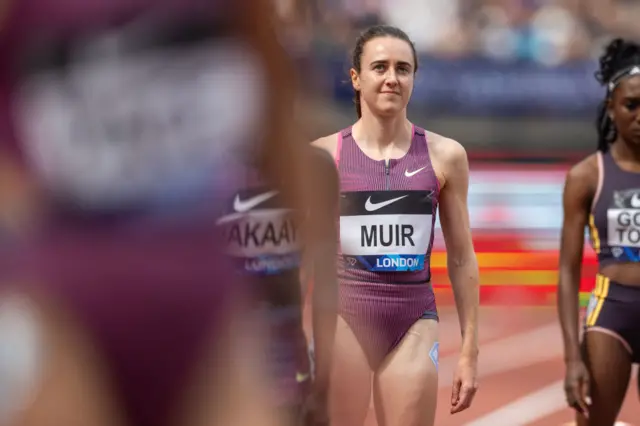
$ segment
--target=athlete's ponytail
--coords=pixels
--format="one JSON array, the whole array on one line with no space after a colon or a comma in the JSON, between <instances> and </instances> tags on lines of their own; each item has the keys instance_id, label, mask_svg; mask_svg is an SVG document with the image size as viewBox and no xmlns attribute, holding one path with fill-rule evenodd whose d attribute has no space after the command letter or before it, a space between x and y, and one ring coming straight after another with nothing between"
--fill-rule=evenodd
<instances>
[{"instance_id":1,"label":"athlete's ponytail","mask_svg":"<svg viewBox=\"0 0 640 426\"><path fill-rule=\"evenodd\" d=\"M364 48L367 42L378 37L393 37L407 42L411 47L415 64L414 69L414 74L418 69L418 62L417 53L414 45L407 34L399 28L386 25L376 25L369 28L365 31L357 38L355 47L352 53L352 67L357 73L361 73L361 60ZM360 91L354 89L354 101L358 118L361 118L362 114L360 95Z\"/></svg>"},{"instance_id":2,"label":"athlete's ponytail","mask_svg":"<svg viewBox=\"0 0 640 426\"><path fill-rule=\"evenodd\" d=\"M354 101L358 119L360 119L362 116L361 104L360 97L360 91L354 89Z\"/></svg>"},{"instance_id":3,"label":"athlete's ponytail","mask_svg":"<svg viewBox=\"0 0 640 426\"><path fill-rule=\"evenodd\" d=\"M619 82L625 77L637 73L640 65L640 46L635 43L618 38L610 42L605 49L605 51L599 60L599 69L595 74L597 81L606 88L606 99L599 105L596 126L598 133L598 150L606 152L611 144L617 136L617 130L613 121L608 113L608 105L612 95Z\"/></svg>"},{"instance_id":4,"label":"athlete's ponytail","mask_svg":"<svg viewBox=\"0 0 640 426\"><path fill-rule=\"evenodd\" d=\"M612 120L611 119L608 114L607 107L607 100L600 102L598 109L598 114L596 122L598 133L598 140L597 149L603 153L607 151L611 142L616 138L616 130Z\"/></svg>"}]
</instances>

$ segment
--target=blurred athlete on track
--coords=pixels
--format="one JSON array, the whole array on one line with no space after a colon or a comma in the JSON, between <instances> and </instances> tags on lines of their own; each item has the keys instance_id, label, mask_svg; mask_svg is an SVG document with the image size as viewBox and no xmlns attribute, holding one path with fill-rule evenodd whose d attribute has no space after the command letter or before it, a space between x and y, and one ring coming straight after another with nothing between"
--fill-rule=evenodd
<instances>
[{"instance_id":1,"label":"blurred athlete on track","mask_svg":"<svg viewBox=\"0 0 640 426\"><path fill-rule=\"evenodd\" d=\"M476 376L478 349L477 331L478 289L478 268L469 226L467 199L469 169L465 150L458 142L419 128L407 120L406 112L418 64L414 46L403 31L391 26L375 26L364 32L355 43L351 73L359 121L349 128L314 142L333 156L338 166L341 190L340 207L339 311L330 401L330 413L334 426L361 426L367 415L373 383L373 397L378 424L388 426L433 425L437 398L438 320L429 266L436 212L438 204L448 255L448 267L456 298L463 338L460 360L454 378L450 412L457 413L469 407L477 389Z\"/></svg>"},{"instance_id":2,"label":"blurred athlete on track","mask_svg":"<svg viewBox=\"0 0 640 426\"><path fill-rule=\"evenodd\" d=\"M0 319L21 317L30 336L12 334L11 322L0 327L0 347L31 340L41 348L38 371L26 371L23 378L32 378L8 393L12 401L3 400L0 423L19 426L62 424L69 426L145 426L235 424L266 425L276 422L264 390L270 387L258 361L265 350L244 311L243 280L236 277L222 254L222 243L214 218L231 174L224 161L233 150L251 151L266 183L280 192L284 203L296 211L307 210L304 191L307 155L300 155L299 143L291 137L288 122L293 107L294 89L287 83L293 70L272 29L272 6L268 0L234 1L107 1L73 2L18 0L2 3L5 16L0 31L0 164L0 226L25 231L19 240L3 247L3 272L23 281L7 290L0 304ZM17 357L2 358L11 372Z\"/></svg>"},{"instance_id":3,"label":"blurred athlete on track","mask_svg":"<svg viewBox=\"0 0 640 426\"><path fill-rule=\"evenodd\" d=\"M328 417L326 408L329 382L330 362L336 323L337 287L335 261L337 249L337 231L334 217L338 199L338 178L334 163L325 151L309 146L311 173L319 183L314 190L315 206L308 211L308 221L299 228L291 216L292 210L283 203L278 192L265 185L258 172L250 163L238 164L236 168L247 171L244 178L240 178L242 185L229 201L224 214L217 222L225 231L228 252L241 273L254 283L258 304L267 323L268 340L267 363L276 382L274 389L275 404L283 409L291 425L306 422L314 424L328 423ZM315 283L313 294L313 335L316 363L315 378L311 372L302 320L303 302L300 269L303 252L314 259L316 267L311 275ZM305 227L308 222L313 227Z\"/></svg>"},{"instance_id":4,"label":"blurred athlete on track","mask_svg":"<svg viewBox=\"0 0 640 426\"><path fill-rule=\"evenodd\" d=\"M565 391L568 404L577 411L577 425L608 426L614 425L628 387L632 364L640 361L640 251L640 45L617 38L609 44L600 59L600 68L596 76L607 91L606 99L601 106L597 124L599 140L597 151L573 167L568 174L564 191L564 217L560 253L558 306L564 341L566 366ZM586 313L582 342L579 344L578 319L578 298L585 229L589 225L591 244L598 256L599 268L595 286Z\"/></svg>"}]
</instances>

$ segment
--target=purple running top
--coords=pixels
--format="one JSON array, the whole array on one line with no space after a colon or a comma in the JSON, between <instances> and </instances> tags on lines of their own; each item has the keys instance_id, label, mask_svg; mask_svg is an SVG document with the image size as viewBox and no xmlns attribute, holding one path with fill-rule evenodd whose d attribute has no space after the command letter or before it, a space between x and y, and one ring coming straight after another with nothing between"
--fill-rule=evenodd
<instances>
[{"instance_id":1,"label":"purple running top","mask_svg":"<svg viewBox=\"0 0 640 426\"><path fill-rule=\"evenodd\" d=\"M433 242L433 236L439 192L439 183L432 166L423 129L414 127L411 145L406 155L399 159L376 161L365 155L355 142L350 129L344 130L339 137L337 162L339 167L341 199L340 216L341 260L339 264L339 275L341 279L368 282L391 283L427 283L430 279L429 261Z\"/></svg>"}]
</instances>

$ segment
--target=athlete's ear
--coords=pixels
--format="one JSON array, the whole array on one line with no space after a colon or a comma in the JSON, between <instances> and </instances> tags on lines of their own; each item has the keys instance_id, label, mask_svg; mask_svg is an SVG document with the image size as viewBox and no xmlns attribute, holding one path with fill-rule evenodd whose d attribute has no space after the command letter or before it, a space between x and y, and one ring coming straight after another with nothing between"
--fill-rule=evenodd
<instances>
[{"instance_id":1,"label":"athlete's ear","mask_svg":"<svg viewBox=\"0 0 640 426\"><path fill-rule=\"evenodd\" d=\"M352 84L354 90L359 91L361 90L360 84L360 80L358 71L351 67L350 72L350 76Z\"/></svg>"}]
</instances>

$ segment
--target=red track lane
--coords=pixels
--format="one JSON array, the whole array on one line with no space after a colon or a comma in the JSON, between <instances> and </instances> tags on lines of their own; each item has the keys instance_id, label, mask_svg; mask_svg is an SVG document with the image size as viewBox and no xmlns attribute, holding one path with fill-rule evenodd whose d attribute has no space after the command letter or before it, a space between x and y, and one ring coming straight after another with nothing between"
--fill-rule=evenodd
<instances>
[{"instance_id":1,"label":"red track lane","mask_svg":"<svg viewBox=\"0 0 640 426\"><path fill-rule=\"evenodd\" d=\"M560 426L573 420L572 411L564 407L561 386L564 371L560 333L554 307L482 307L480 318L480 389L472 407L465 412L454 415L450 414L451 377L460 341L456 314L452 307L441 308L441 325L440 382L436 426L477 426L475 422L498 411L499 422L489 421L492 426ZM633 377L619 420L634 426L640 426L640 405ZM372 408L367 419L366 426L377 426ZM535 408L536 404L543 406L548 413L540 415ZM530 420L525 422L520 420L520 414L528 416ZM545 398L552 398L551 403L545 402ZM527 397L525 404L520 400Z\"/></svg>"}]
</instances>

